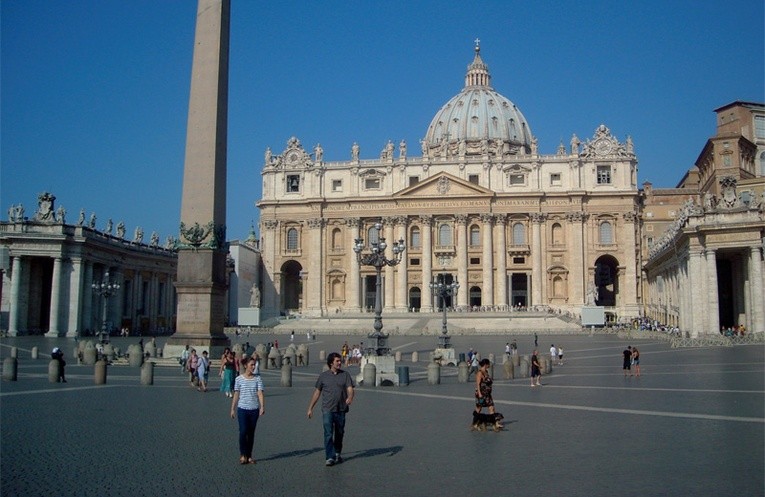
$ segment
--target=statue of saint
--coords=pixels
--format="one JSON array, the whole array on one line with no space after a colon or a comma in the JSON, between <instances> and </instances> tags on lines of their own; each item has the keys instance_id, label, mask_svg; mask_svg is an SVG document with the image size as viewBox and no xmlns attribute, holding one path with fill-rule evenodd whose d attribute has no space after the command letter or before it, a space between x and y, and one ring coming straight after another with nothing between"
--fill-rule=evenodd
<instances>
[{"instance_id":1,"label":"statue of saint","mask_svg":"<svg viewBox=\"0 0 765 497\"><path fill-rule=\"evenodd\" d=\"M318 164L319 163L323 162L323 149L320 144L317 143L317 144L314 150L315 156L315 160Z\"/></svg>"},{"instance_id":2,"label":"statue of saint","mask_svg":"<svg viewBox=\"0 0 765 497\"><path fill-rule=\"evenodd\" d=\"M144 235L142 228L139 226L137 226L134 231L134 237L133 242L141 244L143 240L143 233Z\"/></svg>"},{"instance_id":3,"label":"statue of saint","mask_svg":"<svg viewBox=\"0 0 765 497\"><path fill-rule=\"evenodd\" d=\"M251 295L250 302L250 307L260 308L260 291L257 285L258 284L253 284L251 289L250 291Z\"/></svg>"},{"instance_id":4,"label":"statue of saint","mask_svg":"<svg viewBox=\"0 0 765 497\"><path fill-rule=\"evenodd\" d=\"M634 153L634 147L633 142L631 136L628 135L626 141L626 151L629 155Z\"/></svg>"},{"instance_id":5,"label":"statue of saint","mask_svg":"<svg viewBox=\"0 0 765 497\"><path fill-rule=\"evenodd\" d=\"M60 224L65 224L65 219L66 211L64 207L63 206L59 206L56 212L56 218Z\"/></svg>"},{"instance_id":6,"label":"statue of saint","mask_svg":"<svg viewBox=\"0 0 765 497\"><path fill-rule=\"evenodd\" d=\"M15 204L12 204L9 209L8 212L8 221L11 222L15 222Z\"/></svg>"},{"instance_id":7,"label":"statue of saint","mask_svg":"<svg viewBox=\"0 0 765 497\"><path fill-rule=\"evenodd\" d=\"M354 161L358 161L359 159L359 146L355 141L354 143L351 150L352 154L352 160Z\"/></svg>"},{"instance_id":8,"label":"statue of saint","mask_svg":"<svg viewBox=\"0 0 765 497\"><path fill-rule=\"evenodd\" d=\"M570 144L571 148L571 154L574 155L578 155L579 151L579 147L580 143L581 143L576 134L573 134L571 140Z\"/></svg>"},{"instance_id":9,"label":"statue of saint","mask_svg":"<svg viewBox=\"0 0 765 497\"><path fill-rule=\"evenodd\" d=\"M159 243L159 236L157 232L153 231L151 235L150 242L150 246L155 248L158 247Z\"/></svg>"},{"instance_id":10,"label":"statue of saint","mask_svg":"<svg viewBox=\"0 0 765 497\"><path fill-rule=\"evenodd\" d=\"M120 221L117 225L116 230L116 234L118 238L124 239L125 234L126 230L124 223L124 222Z\"/></svg>"},{"instance_id":11,"label":"statue of saint","mask_svg":"<svg viewBox=\"0 0 765 497\"><path fill-rule=\"evenodd\" d=\"M594 283L590 283L588 289L586 300L586 305L595 305L598 298L598 289Z\"/></svg>"},{"instance_id":12,"label":"statue of saint","mask_svg":"<svg viewBox=\"0 0 765 497\"><path fill-rule=\"evenodd\" d=\"M84 208L80 211L77 224L78 226L82 226L84 224L85 220L85 213Z\"/></svg>"},{"instance_id":13,"label":"statue of saint","mask_svg":"<svg viewBox=\"0 0 765 497\"><path fill-rule=\"evenodd\" d=\"M272 161L272 152L270 148L271 147L267 147L265 153L265 165L270 165Z\"/></svg>"},{"instance_id":14,"label":"statue of saint","mask_svg":"<svg viewBox=\"0 0 765 497\"><path fill-rule=\"evenodd\" d=\"M91 229L95 229L96 223L96 216L94 212L92 212L89 221L89 226Z\"/></svg>"},{"instance_id":15,"label":"statue of saint","mask_svg":"<svg viewBox=\"0 0 765 497\"><path fill-rule=\"evenodd\" d=\"M406 159L407 147L406 141L402 140L399 145L399 156L400 160L402 160Z\"/></svg>"},{"instance_id":16,"label":"statue of saint","mask_svg":"<svg viewBox=\"0 0 765 497\"><path fill-rule=\"evenodd\" d=\"M111 218L109 218L106 225L105 232L105 233L110 235L112 234L113 226L113 222Z\"/></svg>"},{"instance_id":17,"label":"statue of saint","mask_svg":"<svg viewBox=\"0 0 765 497\"><path fill-rule=\"evenodd\" d=\"M385 148L386 158L389 159L393 159L394 151L395 147L391 140L388 140L388 141Z\"/></svg>"},{"instance_id":18,"label":"statue of saint","mask_svg":"<svg viewBox=\"0 0 765 497\"><path fill-rule=\"evenodd\" d=\"M538 155L538 140L536 136L533 136L531 140L531 154L534 155Z\"/></svg>"},{"instance_id":19,"label":"statue of saint","mask_svg":"<svg viewBox=\"0 0 765 497\"><path fill-rule=\"evenodd\" d=\"M24 222L25 209L23 205L23 204L20 203L16 208L16 216L15 218L16 222Z\"/></svg>"}]
</instances>

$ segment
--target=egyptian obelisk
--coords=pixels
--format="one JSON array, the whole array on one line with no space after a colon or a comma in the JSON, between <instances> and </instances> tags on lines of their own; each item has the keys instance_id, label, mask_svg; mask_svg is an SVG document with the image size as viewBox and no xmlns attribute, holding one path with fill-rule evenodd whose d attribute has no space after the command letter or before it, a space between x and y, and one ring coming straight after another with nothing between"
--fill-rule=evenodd
<instances>
[{"instance_id":1,"label":"egyptian obelisk","mask_svg":"<svg viewBox=\"0 0 765 497\"><path fill-rule=\"evenodd\" d=\"M176 289L178 298L176 332L167 342L164 356L177 356L187 344L197 349L198 354L207 349L213 356L229 342L224 333L224 319L226 280L226 194L228 71L230 16L230 0L199 0L196 21L183 182Z\"/></svg>"}]
</instances>

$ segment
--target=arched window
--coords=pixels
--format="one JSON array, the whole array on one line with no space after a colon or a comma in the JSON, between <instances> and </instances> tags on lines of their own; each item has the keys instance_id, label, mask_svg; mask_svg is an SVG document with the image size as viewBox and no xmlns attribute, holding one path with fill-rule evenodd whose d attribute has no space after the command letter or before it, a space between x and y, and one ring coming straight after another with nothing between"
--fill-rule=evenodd
<instances>
[{"instance_id":1,"label":"arched window","mask_svg":"<svg viewBox=\"0 0 765 497\"><path fill-rule=\"evenodd\" d=\"M335 228L332 232L332 248L336 250L342 249L343 242L342 233L339 228Z\"/></svg>"},{"instance_id":2,"label":"arched window","mask_svg":"<svg viewBox=\"0 0 765 497\"><path fill-rule=\"evenodd\" d=\"M760 156L760 176L765 176L765 152L762 152Z\"/></svg>"},{"instance_id":3,"label":"arched window","mask_svg":"<svg viewBox=\"0 0 765 497\"><path fill-rule=\"evenodd\" d=\"M472 225L470 228L470 238L469 245L472 246L480 246L480 228L476 225Z\"/></svg>"},{"instance_id":4,"label":"arched window","mask_svg":"<svg viewBox=\"0 0 765 497\"><path fill-rule=\"evenodd\" d=\"M439 226L439 246L447 246L452 245L452 230L450 225L444 223Z\"/></svg>"},{"instance_id":5,"label":"arched window","mask_svg":"<svg viewBox=\"0 0 765 497\"><path fill-rule=\"evenodd\" d=\"M515 223L513 226L513 231L512 235L513 245L525 245L525 226L521 223Z\"/></svg>"},{"instance_id":6,"label":"arched window","mask_svg":"<svg viewBox=\"0 0 765 497\"><path fill-rule=\"evenodd\" d=\"M421 245L420 228L415 226L411 228L410 235L410 247L415 248L419 248Z\"/></svg>"},{"instance_id":7,"label":"arched window","mask_svg":"<svg viewBox=\"0 0 765 497\"><path fill-rule=\"evenodd\" d=\"M609 244L613 244L613 232L611 222L605 221L600 224L599 231L599 235L600 243L605 245Z\"/></svg>"},{"instance_id":8,"label":"arched window","mask_svg":"<svg viewBox=\"0 0 765 497\"><path fill-rule=\"evenodd\" d=\"M561 245L564 243L563 238L563 231L562 226L558 223L554 223L552 227L552 245Z\"/></svg>"},{"instance_id":9,"label":"arched window","mask_svg":"<svg viewBox=\"0 0 765 497\"><path fill-rule=\"evenodd\" d=\"M287 231L287 250L293 251L298 250L298 232L296 228L289 228Z\"/></svg>"}]
</instances>

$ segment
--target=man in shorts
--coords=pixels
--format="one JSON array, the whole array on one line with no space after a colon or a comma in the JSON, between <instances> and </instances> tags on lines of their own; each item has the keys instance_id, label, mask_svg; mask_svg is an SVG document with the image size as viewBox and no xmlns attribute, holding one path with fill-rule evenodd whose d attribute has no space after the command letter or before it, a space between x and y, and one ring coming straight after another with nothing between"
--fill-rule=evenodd
<instances>
[{"instance_id":1,"label":"man in shorts","mask_svg":"<svg viewBox=\"0 0 765 497\"><path fill-rule=\"evenodd\" d=\"M632 376L631 368L632 354L632 349L629 345L623 352L623 366L624 376L627 377L628 371L630 376Z\"/></svg>"}]
</instances>

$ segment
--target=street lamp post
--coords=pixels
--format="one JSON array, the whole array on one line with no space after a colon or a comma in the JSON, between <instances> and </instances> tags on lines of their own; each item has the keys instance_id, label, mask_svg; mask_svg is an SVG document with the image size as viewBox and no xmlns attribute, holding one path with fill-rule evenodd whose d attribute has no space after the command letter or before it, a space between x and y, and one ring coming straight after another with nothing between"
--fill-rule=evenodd
<instances>
[{"instance_id":1,"label":"street lamp post","mask_svg":"<svg viewBox=\"0 0 765 497\"><path fill-rule=\"evenodd\" d=\"M373 225L378 234L377 241L371 241L371 253L363 254L364 242L362 238L356 239L353 248L357 255L358 263L362 266L373 266L376 270L375 309L374 332L367 336L372 340L371 346L367 349L368 353L380 356L390 354L390 349L387 345L388 335L382 333L382 268L386 266L395 266L401 262L405 246L403 238L398 241L394 241L392 249L393 255L391 259L386 258L385 251L387 244L384 237L379 236L382 226L379 222Z\"/></svg>"},{"instance_id":2,"label":"street lamp post","mask_svg":"<svg viewBox=\"0 0 765 497\"><path fill-rule=\"evenodd\" d=\"M447 349L451 348L449 334L448 336L447 325L446 297L456 297L460 285L457 281L447 284L443 281L443 277L441 280L436 279L428 285L432 289L434 294L441 299L441 304L443 312L441 336L439 336L439 348L443 349Z\"/></svg>"},{"instance_id":3,"label":"street lamp post","mask_svg":"<svg viewBox=\"0 0 765 497\"><path fill-rule=\"evenodd\" d=\"M117 292L120 288L119 282L111 281L108 269L104 274L101 282L95 281L92 284L92 288L95 293L101 297L103 301L102 318L100 337L100 341L104 343L108 342L109 333L108 330L108 306L109 298Z\"/></svg>"}]
</instances>

